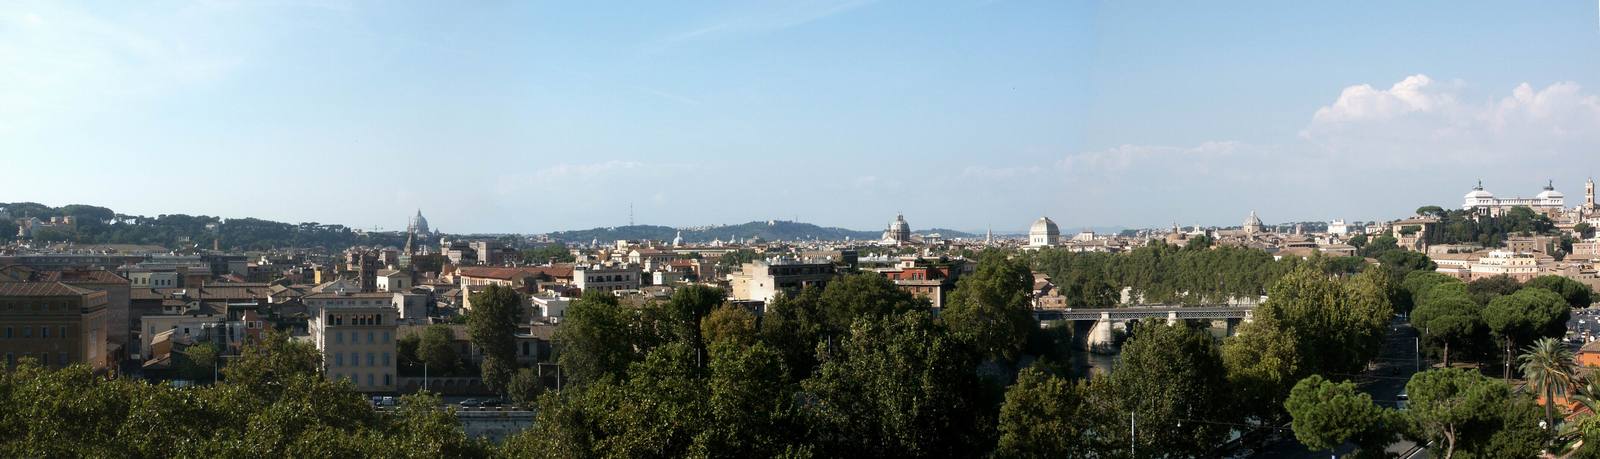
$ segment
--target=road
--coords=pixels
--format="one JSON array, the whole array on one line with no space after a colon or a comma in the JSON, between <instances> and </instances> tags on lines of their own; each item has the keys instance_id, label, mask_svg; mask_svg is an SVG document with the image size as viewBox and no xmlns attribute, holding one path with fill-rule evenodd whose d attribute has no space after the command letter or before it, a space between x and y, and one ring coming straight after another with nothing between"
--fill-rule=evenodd
<instances>
[{"instance_id":1,"label":"road","mask_svg":"<svg viewBox=\"0 0 1600 459\"><path fill-rule=\"evenodd\" d=\"M1419 359L1417 344L1418 332L1403 320L1397 319L1392 322L1382 350L1373 367L1359 375L1323 375L1335 380L1349 379L1354 381L1380 405L1395 407L1406 384L1419 367L1425 368L1428 363ZM1321 459L1330 457L1330 451L1311 451L1295 439L1292 432L1285 430L1276 439L1257 451L1253 457L1270 458ZM1401 440L1386 449L1397 454L1405 453L1415 448L1415 442ZM1334 452L1340 455L1350 453L1355 449L1353 445L1346 444ZM1429 458L1426 450L1408 458Z\"/></svg>"}]
</instances>

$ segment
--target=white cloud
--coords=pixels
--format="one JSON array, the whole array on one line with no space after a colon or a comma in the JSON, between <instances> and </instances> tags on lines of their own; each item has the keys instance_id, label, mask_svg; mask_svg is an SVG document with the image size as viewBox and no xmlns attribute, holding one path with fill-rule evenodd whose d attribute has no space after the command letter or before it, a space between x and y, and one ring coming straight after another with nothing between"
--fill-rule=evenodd
<instances>
[{"instance_id":1,"label":"white cloud","mask_svg":"<svg viewBox=\"0 0 1600 459\"><path fill-rule=\"evenodd\" d=\"M969 166L963 169L961 177L971 179L1012 179L1030 176L1041 173L1043 169L1037 166L1023 166L1001 167L979 166Z\"/></svg>"},{"instance_id":2,"label":"white cloud","mask_svg":"<svg viewBox=\"0 0 1600 459\"><path fill-rule=\"evenodd\" d=\"M1095 174L1123 171L1150 163L1176 164L1185 167L1197 165L1204 166L1219 159L1239 154L1243 149L1243 144L1235 141L1210 141L1191 147L1136 145L1123 145L1109 149L1071 154L1057 162L1058 167L1070 173Z\"/></svg>"},{"instance_id":3,"label":"white cloud","mask_svg":"<svg viewBox=\"0 0 1600 459\"><path fill-rule=\"evenodd\" d=\"M533 179L542 181L549 180L577 179L582 180L591 179L627 170L645 168L645 163L633 161L610 160L602 162L573 164L567 163L558 164L537 169L532 175Z\"/></svg>"},{"instance_id":4,"label":"white cloud","mask_svg":"<svg viewBox=\"0 0 1600 459\"><path fill-rule=\"evenodd\" d=\"M1329 155L1381 162L1386 165L1411 165L1445 159L1487 162L1512 156L1533 155L1550 158L1590 151L1600 144L1600 100L1574 82L1558 82L1540 89L1522 82L1507 95L1473 100L1463 83L1441 84L1421 74L1408 77L1383 91L1364 84L1345 88L1334 102L1317 110L1300 135Z\"/></svg>"}]
</instances>

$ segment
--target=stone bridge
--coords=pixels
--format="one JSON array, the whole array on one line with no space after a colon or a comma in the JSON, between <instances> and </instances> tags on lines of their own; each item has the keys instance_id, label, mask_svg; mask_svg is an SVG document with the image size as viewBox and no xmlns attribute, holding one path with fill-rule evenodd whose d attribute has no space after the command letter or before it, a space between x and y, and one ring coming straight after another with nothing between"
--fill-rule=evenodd
<instances>
[{"instance_id":1,"label":"stone bridge","mask_svg":"<svg viewBox=\"0 0 1600 459\"><path fill-rule=\"evenodd\" d=\"M1138 321L1151 318L1165 319L1169 323L1180 321L1206 321L1224 336L1230 336L1234 334L1238 325L1253 318L1253 307L1226 305L1148 305L1117 308L1075 309L1039 309L1034 311L1035 317L1042 322L1055 321L1070 321L1074 329L1074 339L1080 347L1095 351L1110 351L1115 344L1114 330L1129 331L1130 326Z\"/></svg>"}]
</instances>

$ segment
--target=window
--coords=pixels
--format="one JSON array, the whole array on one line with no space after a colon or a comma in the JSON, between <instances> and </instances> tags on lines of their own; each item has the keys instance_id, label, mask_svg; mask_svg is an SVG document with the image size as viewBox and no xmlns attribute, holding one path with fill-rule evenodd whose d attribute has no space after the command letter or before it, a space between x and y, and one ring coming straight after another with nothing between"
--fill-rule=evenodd
<instances>
[{"instance_id":1,"label":"window","mask_svg":"<svg viewBox=\"0 0 1600 459\"><path fill-rule=\"evenodd\" d=\"M382 365L386 367L391 366L391 354L388 352L384 352L382 355Z\"/></svg>"},{"instance_id":2,"label":"window","mask_svg":"<svg viewBox=\"0 0 1600 459\"><path fill-rule=\"evenodd\" d=\"M67 331L67 327L63 326L62 326L58 328L59 334L58 336L62 337L66 337L68 336Z\"/></svg>"},{"instance_id":3,"label":"window","mask_svg":"<svg viewBox=\"0 0 1600 459\"><path fill-rule=\"evenodd\" d=\"M383 381L384 385L391 385L392 383L392 374L386 373L385 372Z\"/></svg>"},{"instance_id":4,"label":"window","mask_svg":"<svg viewBox=\"0 0 1600 459\"><path fill-rule=\"evenodd\" d=\"M16 363L16 359L14 354L8 352L6 355L6 363L7 367L14 367Z\"/></svg>"},{"instance_id":5,"label":"window","mask_svg":"<svg viewBox=\"0 0 1600 459\"><path fill-rule=\"evenodd\" d=\"M47 352L41 352L40 357L40 365L45 367L49 367L49 356Z\"/></svg>"},{"instance_id":6,"label":"window","mask_svg":"<svg viewBox=\"0 0 1600 459\"><path fill-rule=\"evenodd\" d=\"M391 333L388 331L384 331L383 334L383 343L390 343L391 341Z\"/></svg>"},{"instance_id":7,"label":"window","mask_svg":"<svg viewBox=\"0 0 1600 459\"><path fill-rule=\"evenodd\" d=\"M5 335L4 333L5 338L13 338L13 328L9 326L5 328Z\"/></svg>"},{"instance_id":8,"label":"window","mask_svg":"<svg viewBox=\"0 0 1600 459\"><path fill-rule=\"evenodd\" d=\"M368 331L367 334L367 343L372 345L375 341L375 333L372 331Z\"/></svg>"},{"instance_id":9,"label":"window","mask_svg":"<svg viewBox=\"0 0 1600 459\"><path fill-rule=\"evenodd\" d=\"M367 356L367 366L371 367L376 365L376 354L368 351Z\"/></svg>"},{"instance_id":10,"label":"window","mask_svg":"<svg viewBox=\"0 0 1600 459\"><path fill-rule=\"evenodd\" d=\"M367 376L367 385L370 386L375 386L374 375L373 373L368 373Z\"/></svg>"},{"instance_id":11,"label":"window","mask_svg":"<svg viewBox=\"0 0 1600 459\"><path fill-rule=\"evenodd\" d=\"M334 357L335 357L335 367L342 367L344 364L343 354L336 353Z\"/></svg>"},{"instance_id":12,"label":"window","mask_svg":"<svg viewBox=\"0 0 1600 459\"><path fill-rule=\"evenodd\" d=\"M358 352L350 352L351 362L351 366L360 366L360 356Z\"/></svg>"},{"instance_id":13,"label":"window","mask_svg":"<svg viewBox=\"0 0 1600 459\"><path fill-rule=\"evenodd\" d=\"M58 361L60 365L66 365L68 361L67 354L64 352L58 352Z\"/></svg>"},{"instance_id":14,"label":"window","mask_svg":"<svg viewBox=\"0 0 1600 459\"><path fill-rule=\"evenodd\" d=\"M344 340L343 339L343 332L339 331L335 331L334 334L336 344L343 344Z\"/></svg>"},{"instance_id":15,"label":"window","mask_svg":"<svg viewBox=\"0 0 1600 459\"><path fill-rule=\"evenodd\" d=\"M41 338L48 338L50 337L49 328L46 326L41 326L40 329L41 330L40 335Z\"/></svg>"},{"instance_id":16,"label":"window","mask_svg":"<svg viewBox=\"0 0 1600 459\"><path fill-rule=\"evenodd\" d=\"M32 336L32 328L30 327L22 327L23 333L23 337L26 338L31 338Z\"/></svg>"}]
</instances>

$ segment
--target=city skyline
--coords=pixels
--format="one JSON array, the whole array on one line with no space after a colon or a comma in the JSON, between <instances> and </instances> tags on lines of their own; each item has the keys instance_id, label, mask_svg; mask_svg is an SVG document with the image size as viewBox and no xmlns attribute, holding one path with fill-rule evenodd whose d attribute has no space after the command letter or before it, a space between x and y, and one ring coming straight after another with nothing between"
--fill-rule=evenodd
<instances>
[{"instance_id":1,"label":"city skyline","mask_svg":"<svg viewBox=\"0 0 1600 459\"><path fill-rule=\"evenodd\" d=\"M404 9L363 2L176 3L150 7L19 2L0 7L0 150L12 170L1 200L105 206L127 214L200 214L397 229L419 207L446 232L534 233L643 223L682 227L783 219L862 230L880 228L902 210L915 227L1016 232L1043 214L1068 227L1233 226L1253 209L1269 222L1400 218L1422 204L1451 207L1479 180L1500 196L1533 196L1548 180L1571 197L1600 169L1600 34L1592 2L1517 8L1487 3L1287 5L1257 4L1137 6L1119 3L974 1L930 4L851 2L647 6L625 13L598 6L490 5L472 9ZM169 177L169 185L119 186L133 177Z\"/></svg>"}]
</instances>

